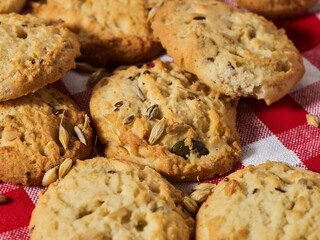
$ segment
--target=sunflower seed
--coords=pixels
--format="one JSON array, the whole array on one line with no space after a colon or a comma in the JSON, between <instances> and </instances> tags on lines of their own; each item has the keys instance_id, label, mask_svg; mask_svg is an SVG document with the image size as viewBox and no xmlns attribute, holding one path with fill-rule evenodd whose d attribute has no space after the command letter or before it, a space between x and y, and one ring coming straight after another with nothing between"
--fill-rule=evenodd
<instances>
[{"instance_id":1,"label":"sunflower seed","mask_svg":"<svg viewBox=\"0 0 320 240\"><path fill-rule=\"evenodd\" d=\"M204 202L210 194L211 192L211 190L210 189L207 189L203 190L197 190L192 193L191 193L190 197L197 202L200 203Z\"/></svg>"},{"instance_id":2,"label":"sunflower seed","mask_svg":"<svg viewBox=\"0 0 320 240\"><path fill-rule=\"evenodd\" d=\"M0 195L0 204L2 204L6 202L8 198L4 196Z\"/></svg>"},{"instance_id":3,"label":"sunflower seed","mask_svg":"<svg viewBox=\"0 0 320 240\"><path fill-rule=\"evenodd\" d=\"M67 157L61 165L60 164L59 171L59 179L61 179L69 172L71 168L73 163L72 159L68 158Z\"/></svg>"},{"instance_id":4,"label":"sunflower seed","mask_svg":"<svg viewBox=\"0 0 320 240\"><path fill-rule=\"evenodd\" d=\"M166 129L166 131L167 133L172 135L173 134L177 134L182 133L188 130L191 126L188 125L183 123L178 123L176 122L171 125L169 125Z\"/></svg>"},{"instance_id":5,"label":"sunflower seed","mask_svg":"<svg viewBox=\"0 0 320 240\"><path fill-rule=\"evenodd\" d=\"M149 120L151 120L158 115L158 111L159 105L157 104L150 106L146 111L147 114L146 115Z\"/></svg>"},{"instance_id":6,"label":"sunflower seed","mask_svg":"<svg viewBox=\"0 0 320 240\"><path fill-rule=\"evenodd\" d=\"M146 99L145 95L143 93L139 87L138 85L135 85L136 92L139 97L142 101L145 101Z\"/></svg>"},{"instance_id":7,"label":"sunflower seed","mask_svg":"<svg viewBox=\"0 0 320 240\"><path fill-rule=\"evenodd\" d=\"M131 115L127 117L123 119L123 120L122 124L125 125L129 124L134 120L135 116L133 115Z\"/></svg>"},{"instance_id":8,"label":"sunflower seed","mask_svg":"<svg viewBox=\"0 0 320 240\"><path fill-rule=\"evenodd\" d=\"M49 141L46 145L44 149L44 152L45 156L49 157L53 155L58 154L58 155L60 154L60 150L58 146L55 142L56 141Z\"/></svg>"},{"instance_id":9,"label":"sunflower seed","mask_svg":"<svg viewBox=\"0 0 320 240\"><path fill-rule=\"evenodd\" d=\"M85 114L85 118L84 125L82 131L87 128L88 123L88 119L89 119L87 114Z\"/></svg>"},{"instance_id":10,"label":"sunflower seed","mask_svg":"<svg viewBox=\"0 0 320 240\"><path fill-rule=\"evenodd\" d=\"M156 125L155 124L151 131L149 139L149 143L152 145L160 138L163 133L165 129L166 123L166 118L162 118Z\"/></svg>"},{"instance_id":11,"label":"sunflower seed","mask_svg":"<svg viewBox=\"0 0 320 240\"><path fill-rule=\"evenodd\" d=\"M188 196L186 196L183 198L183 202L185 207L187 211L193 214L196 214L198 210L198 206L196 202L191 198Z\"/></svg>"},{"instance_id":12,"label":"sunflower seed","mask_svg":"<svg viewBox=\"0 0 320 240\"><path fill-rule=\"evenodd\" d=\"M101 79L107 76L108 76L108 74L105 70L104 68L99 68L98 70L92 73L88 79L87 83L87 87L89 88L93 88Z\"/></svg>"},{"instance_id":13,"label":"sunflower seed","mask_svg":"<svg viewBox=\"0 0 320 240\"><path fill-rule=\"evenodd\" d=\"M81 143L84 143L82 144L87 145L86 143L86 139L83 134L83 133L79 127L78 126L74 126L74 130L77 136Z\"/></svg>"},{"instance_id":14,"label":"sunflower seed","mask_svg":"<svg viewBox=\"0 0 320 240\"><path fill-rule=\"evenodd\" d=\"M319 127L319 117L315 115L309 114L306 115L307 122L308 124L315 127Z\"/></svg>"},{"instance_id":15,"label":"sunflower seed","mask_svg":"<svg viewBox=\"0 0 320 240\"><path fill-rule=\"evenodd\" d=\"M209 190L213 189L216 185L217 184L206 183L202 183L198 185L193 188L193 191L200 190L205 190L209 189Z\"/></svg>"},{"instance_id":16,"label":"sunflower seed","mask_svg":"<svg viewBox=\"0 0 320 240\"><path fill-rule=\"evenodd\" d=\"M18 138L19 137L19 133L17 131L13 130L7 130L3 132L3 139L5 139L7 141L12 141Z\"/></svg>"},{"instance_id":17,"label":"sunflower seed","mask_svg":"<svg viewBox=\"0 0 320 240\"><path fill-rule=\"evenodd\" d=\"M66 148L67 150L69 141L70 137L69 134L65 128L63 127L61 123L60 122L59 133L59 140L65 150Z\"/></svg>"},{"instance_id":18,"label":"sunflower seed","mask_svg":"<svg viewBox=\"0 0 320 240\"><path fill-rule=\"evenodd\" d=\"M190 90L190 89L178 86L176 87L180 89L181 89L196 95L198 96L202 96L202 93L199 91Z\"/></svg>"},{"instance_id":19,"label":"sunflower seed","mask_svg":"<svg viewBox=\"0 0 320 240\"><path fill-rule=\"evenodd\" d=\"M52 168L46 172L42 180L42 184L43 186L47 186L54 182L58 179L58 174L57 172L58 168L57 166L53 168Z\"/></svg>"},{"instance_id":20,"label":"sunflower seed","mask_svg":"<svg viewBox=\"0 0 320 240\"><path fill-rule=\"evenodd\" d=\"M76 62L76 70L82 72L94 72L98 70L99 69L85 62Z\"/></svg>"}]
</instances>

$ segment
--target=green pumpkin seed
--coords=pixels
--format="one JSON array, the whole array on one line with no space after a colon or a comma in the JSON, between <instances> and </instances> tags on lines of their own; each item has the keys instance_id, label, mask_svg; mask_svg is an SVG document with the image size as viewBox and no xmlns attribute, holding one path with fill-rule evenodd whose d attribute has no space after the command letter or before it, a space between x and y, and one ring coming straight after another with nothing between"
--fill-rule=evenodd
<instances>
[{"instance_id":1,"label":"green pumpkin seed","mask_svg":"<svg viewBox=\"0 0 320 240\"><path fill-rule=\"evenodd\" d=\"M171 152L175 154L184 158L185 159L187 159L189 154L190 154L190 150L188 146L186 146L184 140L182 140L178 142L172 147Z\"/></svg>"},{"instance_id":2,"label":"green pumpkin seed","mask_svg":"<svg viewBox=\"0 0 320 240\"><path fill-rule=\"evenodd\" d=\"M190 150L188 146L185 145L185 139L178 142L172 147L171 152L186 159L187 159L190 154ZM197 140L192 140L192 144L193 144L192 150L197 152L200 158L203 155L208 155L209 153L208 149L207 149L203 143Z\"/></svg>"}]
</instances>

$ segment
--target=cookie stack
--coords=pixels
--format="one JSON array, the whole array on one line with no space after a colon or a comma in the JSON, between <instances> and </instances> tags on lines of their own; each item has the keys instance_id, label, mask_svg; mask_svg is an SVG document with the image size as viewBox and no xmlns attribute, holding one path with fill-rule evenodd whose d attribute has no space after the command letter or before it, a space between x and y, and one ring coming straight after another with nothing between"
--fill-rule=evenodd
<instances>
[{"instance_id":1,"label":"cookie stack","mask_svg":"<svg viewBox=\"0 0 320 240\"><path fill-rule=\"evenodd\" d=\"M283 97L302 77L305 71L301 56L283 30L264 18L216 0L165 0L104 1L49 0L30 3L32 15L0 14L0 29L2 33L0 79L0 120L2 162L4 167L0 168L0 180L16 184L49 186L47 192L41 192L30 222L30 239L192 239L196 231L196 239L263 239L292 238L315 238L320 234L308 222L317 217L320 192L317 186L318 174L277 163L268 162L258 167L251 166L230 175L217 185L199 185L191 197L185 196L168 182L182 182L206 180L230 172L239 160L241 150L236 129L236 111L239 97L262 99L269 105ZM92 147L91 141L92 133L89 117L67 96L46 85L56 81L74 67L76 57L97 67L118 64L138 64L119 68L96 84L90 102L91 117L106 156L90 159ZM159 54L164 47L174 62L153 61L143 65L138 62L151 60ZM196 219L196 229L192 218L210 193L209 199L202 205ZM298 226L304 226L296 235L292 232ZM304 217L312 206L316 209ZM298 223L303 217L306 222Z\"/></svg>"},{"instance_id":2,"label":"cookie stack","mask_svg":"<svg viewBox=\"0 0 320 240\"><path fill-rule=\"evenodd\" d=\"M40 185L45 172L61 163L67 158L74 159L90 157L92 131L88 119L85 123L85 114L70 98L53 88L45 85L56 81L76 65L74 59L80 55L79 44L76 35L69 31L61 22L55 23L29 15L21 15L13 13L0 15L1 48L0 59L0 137L0 151L1 157L0 180L14 184L33 185ZM81 141L75 132L75 128L79 129L86 142Z\"/></svg>"}]
</instances>

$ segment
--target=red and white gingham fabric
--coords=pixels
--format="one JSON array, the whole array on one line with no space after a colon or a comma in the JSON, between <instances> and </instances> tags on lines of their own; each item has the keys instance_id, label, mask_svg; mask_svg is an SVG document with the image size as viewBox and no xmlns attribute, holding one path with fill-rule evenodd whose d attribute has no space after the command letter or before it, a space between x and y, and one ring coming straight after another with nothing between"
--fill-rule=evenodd
<instances>
[{"instance_id":1,"label":"red and white gingham fabric","mask_svg":"<svg viewBox=\"0 0 320 240\"><path fill-rule=\"evenodd\" d=\"M288 34L302 54L306 70L304 77L284 98L270 106L266 106L264 102L251 99L242 99L238 107L237 128L239 133L242 150L241 162L237 165L237 170L251 164L257 165L268 160L286 162L293 165L306 168L320 173L320 129L306 124L306 113L320 115L320 1L312 8L310 13L298 19L276 23L280 26L285 28ZM0 182L0 194L9 198L9 202L0 206L0 240L29 239L28 232L28 226L32 211L37 202L37 195L41 188L37 187L22 187ZM87 76L78 74L71 71L59 81L53 84L56 88L65 93L75 100L83 110L88 111L88 104L91 92L86 87ZM178 187L187 191L195 184L179 184Z\"/></svg>"}]
</instances>

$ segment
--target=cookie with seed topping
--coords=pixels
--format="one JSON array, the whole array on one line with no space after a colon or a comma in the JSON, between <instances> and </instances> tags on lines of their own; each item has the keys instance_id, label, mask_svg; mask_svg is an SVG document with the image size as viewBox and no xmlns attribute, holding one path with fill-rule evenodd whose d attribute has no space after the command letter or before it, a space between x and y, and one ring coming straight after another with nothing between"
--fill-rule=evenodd
<instances>
[{"instance_id":1,"label":"cookie with seed topping","mask_svg":"<svg viewBox=\"0 0 320 240\"><path fill-rule=\"evenodd\" d=\"M302 77L305 71L301 55L286 35L284 29L277 29L273 23L253 13L248 13L226 3L214 0L167 0L151 17L152 26L155 36L159 38L163 46L167 49L168 55L172 57L174 62L184 69L196 75L203 81L215 90L231 96L244 97L251 97L259 99L264 99L267 104L271 104L284 96Z\"/></svg>"},{"instance_id":2,"label":"cookie with seed topping","mask_svg":"<svg viewBox=\"0 0 320 240\"><path fill-rule=\"evenodd\" d=\"M6 0L4 1L0 1L0 13L7 13L16 12L20 12L24 6L26 2L26 0Z\"/></svg>"},{"instance_id":3,"label":"cookie with seed topping","mask_svg":"<svg viewBox=\"0 0 320 240\"><path fill-rule=\"evenodd\" d=\"M135 162L149 166L157 170L171 181L179 182L210 178L230 171L238 160L241 150L237 141L238 137L235 126L237 100L212 92L207 85L200 83L194 75L181 70L173 63L157 60L140 68L133 66L125 70L115 71L113 75L102 80L95 86L90 103L91 114L100 140L105 146L105 156L122 159Z\"/></svg>"},{"instance_id":4,"label":"cookie with seed topping","mask_svg":"<svg viewBox=\"0 0 320 240\"><path fill-rule=\"evenodd\" d=\"M256 166L251 165L243 169L229 175L214 188L213 192L199 210L196 220L196 240L237 239L259 239L263 240L272 239L318 239L320 232L319 226L320 222L320 175L304 169L293 167L283 163L267 161L266 163Z\"/></svg>"},{"instance_id":5,"label":"cookie with seed topping","mask_svg":"<svg viewBox=\"0 0 320 240\"><path fill-rule=\"evenodd\" d=\"M272 19L285 18L297 16L303 13L317 2L317 0L258 0L260 1L252 0L234 0L238 5L247 9L251 11Z\"/></svg>"},{"instance_id":6,"label":"cookie with seed topping","mask_svg":"<svg viewBox=\"0 0 320 240\"><path fill-rule=\"evenodd\" d=\"M20 97L37 90L49 83L56 81L68 72L71 68L75 67L75 63L74 59L80 55L80 49L78 40L75 34L71 32L61 23L52 23L48 21L40 19L31 15L21 15L13 13L9 14L0 14L0 33L1 37L0 46L0 101L4 101Z\"/></svg>"},{"instance_id":7,"label":"cookie with seed topping","mask_svg":"<svg viewBox=\"0 0 320 240\"><path fill-rule=\"evenodd\" d=\"M47 191L39 193L39 201L33 212L29 226L31 240L50 239L137 239L145 240L158 239L168 239L187 240L192 239L194 230L194 220L183 212L181 191L177 190L154 170L148 167L124 161L101 158L101 157L78 162L63 179L50 185Z\"/></svg>"},{"instance_id":8,"label":"cookie with seed topping","mask_svg":"<svg viewBox=\"0 0 320 240\"><path fill-rule=\"evenodd\" d=\"M162 51L160 43L154 39L147 17L148 13L152 7L161 2L161 0L131 0L127 1L121 0L90 0L86 1L80 0L48 0L41 3L32 3L32 10L33 14L46 19L55 20L63 19L68 27L73 31L78 34L81 45L82 60L86 61L98 66L103 66L116 63L125 64L135 63L152 59Z\"/></svg>"},{"instance_id":9,"label":"cookie with seed topping","mask_svg":"<svg viewBox=\"0 0 320 240\"><path fill-rule=\"evenodd\" d=\"M54 88L47 86L36 92L20 98L0 103L0 181L16 184L29 185L40 185L45 172L63 162L65 158L78 159L84 159L89 157L91 152L91 142L92 132L89 119L72 100ZM81 133L75 133L75 127L80 129ZM84 137L78 136L80 134Z\"/></svg>"}]
</instances>

